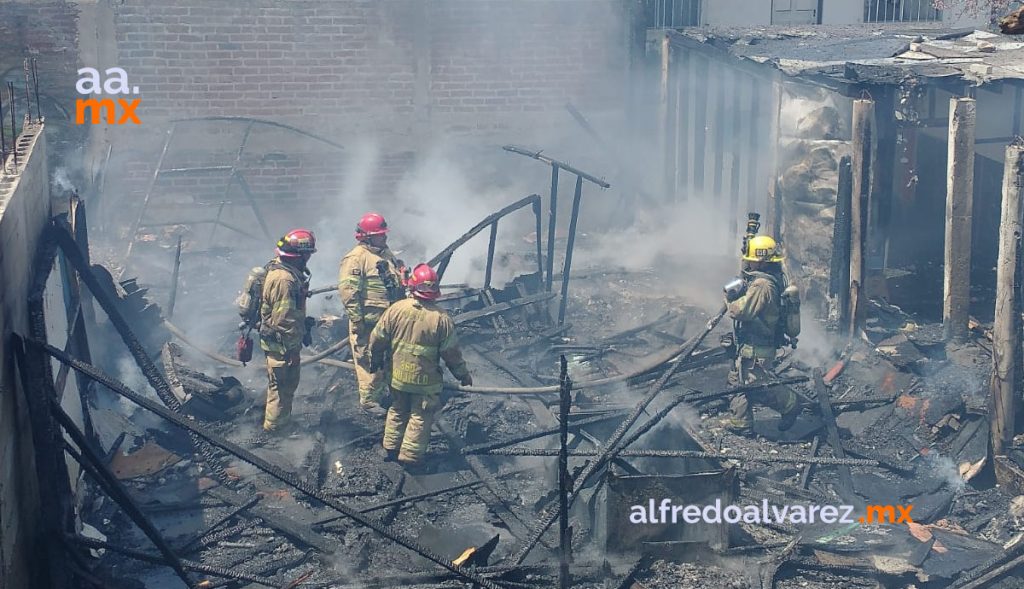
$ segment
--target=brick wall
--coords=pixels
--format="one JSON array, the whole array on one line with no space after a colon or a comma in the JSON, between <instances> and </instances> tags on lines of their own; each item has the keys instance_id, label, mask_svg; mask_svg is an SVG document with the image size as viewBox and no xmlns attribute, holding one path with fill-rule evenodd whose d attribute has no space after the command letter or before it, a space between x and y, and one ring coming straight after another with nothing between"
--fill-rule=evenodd
<instances>
[{"instance_id":1,"label":"brick wall","mask_svg":"<svg viewBox=\"0 0 1024 589\"><path fill-rule=\"evenodd\" d=\"M357 120L374 113L393 117L414 114L419 92L433 112L484 113L535 112L561 108L568 99L610 98L609 74L625 65L624 49L606 43L623 26L615 0L458 0L322 1L260 0L243 4L224 0L166 3L153 0L128 0L115 7L119 63L142 89L147 116L245 115L297 119Z\"/></svg>"},{"instance_id":2,"label":"brick wall","mask_svg":"<svg viewBox=\"0 0 1024 589\"><path fill-rule=\"evenodd\" d=\"M44 113L53 122L47 127L51 135L51 155L59 153L78 137L77 130L67 124L64 113L74 112L75 86L79 64L78 51L78 10L76 6L65 1L13 2L0 2L0 71L14 70L16 74L12 76L18 86L17 103L18 125L25 111L26 102L23 89L22 65L25 58L36 58L41 92L40 102ZM4 93L5 120L9 122L8 99ZM35 97L31 96L31 107L35 117Z\"/></svg>"},{"instance_id":3,"label":"brick wall","mask_svg":"<svg viewBox=\"0 0 1024 589\"><path fill-rule=\"evenodd\" d=\"M622 0L388 0L256 0L244 4L225 0L187 0L171 4L157 0L127 0L113 6L119 65L129 73L131 84L140 86L142 103L138 110L143 126L117 127L108 198L135 204L146 190L168 117L245 116L287 123L349 145L357 137L372 136L382 144L382 160L370 190L385 196L416 161L420 149L453 134L463 142L527 142L558 134L560 128L578 129L564 111L566 101L593 110L619 107L627 58ZM280 202L315 201L337 191L346 178L346 154L281 133L276 144L251 145L241 163L257 198ZM193 163L232 163L238 143L224 142L220 124L184 134ZM198 199L217 199L224 187L223 177L214 174L162 179L156 188Z\"/></svg>"}]
</instances>

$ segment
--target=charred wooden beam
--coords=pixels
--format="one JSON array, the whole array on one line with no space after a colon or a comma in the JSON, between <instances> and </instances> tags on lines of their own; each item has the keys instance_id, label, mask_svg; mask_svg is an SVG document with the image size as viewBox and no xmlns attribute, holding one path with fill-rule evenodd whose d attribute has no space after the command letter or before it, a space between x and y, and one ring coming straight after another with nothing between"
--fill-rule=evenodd
<instances>
[{"instance_id":1,"label":"charred wooden beam","mask_svg":"<svg viewBox=\"0 0 1024 589\"><path fill-rule=\"evenodd\" d=\"M556 293L543 292L516 299L506 302L488 306L484 308L456 315L452 318L456 325L460 325L468 322L495 314L500 313L523 306L548 300L555 298Z\"/></svg>"},{"instance_id":2,"label":"charred wooden beam","mask_svg":"<svg viewBox=\"0 0 1024 589\"><path fill-rule=\"evenodd\" d=\"M135 501L105 464L102 457L90 446L85 436L55 400L51 400L51 413L63 429L65 433L77 447L64 443L65 451L81 466L88 472L104 491L125 513L157 548L164 560L164 564L171 568L187 587L194 587L195 585L183 566L179 557L148 518L144 515Z\"/></svg>"},{"instance_id":3,"label":"charred wooden beam","mask_svg":"<svg viewBox=\"0 0 1024 589\"><path fill-rule=\"evenodd\" d=\"M688 458L718 460L734 460L744 462L753 462L769 464L797 464L812 463L820 465L853 466L867 466L874 467L881 466L877 460L864 459L771 455L754 455L682 450L620 450L615 453L617 457L626 458ZM485 455L508 456L558 457L558 449L522 448L514 448L497 449L479 453ZM601 455L601 451L577 450L568 454L573 457L595 457Z\"/></svg>"},{"instance_id":4,"label":"charred wooden beam","mask_svg":"<svg viewBox=\"0 0 1024 589\"><path fill-rule=\"evenodd\" d=\"M103 384L111 390L183 429L224 450L292 488L300 491L348 517L359 524L446 569L464 579L490 589L502 589L498 585L474 572L461 569L449 560L407 538L391 528L380 524L323 492L311 488L297 477L251 452L139 394L96 368L78 361L52 346L37 342L33 343L61 362L71 364L72 368Z\"/></svg>"},{"instance_id":5,"label":"charred wooden beam","mask_svg":"<svg viewBox=\"0 0 1024 589\"><path fill-rule=\"evenodd\" d=\"M236 508L242 507L254 517L258 517L268 526L303 548L310 547L325 554L333 554L337 549L337 543L332 540L313 531L308 525L300 523L280 513L280 510L256 504L249 505L253 498L220 486L209 489L207 494Z\"/></svg>"},{"instance_id":6,"label":"charred wooden beam","mask_svg":"<svg viewBox=\"0 0 1024 589\"><path fill-rule=\"evenodd\" d=\"M32 547L32 552L40 556L42 567L39 581L57 589L69 589L73 586L70 574L61 564L64 559L60 545L52 540L70 532L74 529L72 508L70 503L72 496L63 450L63 437L58 426L48 408L50 402L56 400L50 365L45 356L36 351L25 349L19 336L12 334L9 341L20 373L31 426L32 442L36 455L34 461L40 502L42 506L37 520L40 530ZM32 476L33 473L21 473L21 476ZM40 299L39 314L43 310Z\"/></svg>"},{"instance_id":7,"label":"charred wooden beam","mask_svg":"<svg viewBox=\"0 0 1024 589\"><path fill-rule=\"evenodd\" d=\"M845 459L846 455L839 434L827 387L824 383L821 369L815 369L813 373L815 391L822 417L825 424L828 442L839 459ZM851 471L848 465L843 465L839 467L840 481L839 495L848 500L855 498L853 487ZM858 499L855 504L859 505L862 502Z\"/></svg>"},{"instance_id":8,"label":"charred wooden beam","mask_svg":"<svg viewBox=\"0 0 1024 589\"><path fill-rule=\"evenodd\" d=\"M130 327L108 291L104 289L92 269L87 263L78 245L67 231L50 226L44 233L44 239L54 241L60 248L65 258L72 266L106 314L111 324L120 336L144 376L159 398L169 409L177 414L182 414L182 408L165 377L150 357ZM194 447L215 476L222 482L227 480L226 474L215 451L198 437L189 435Z\"/></svg>"},{"instance_id":9,"label":"charred wooden beam","mask_svg":"<svg viewBox=\"0 0 1024 589\"><path fill-rule=\"evenodd\" d=\"M472 481L414 495L403 496L379 503L360 509L360 513L370 513L375 511L418 501L449 493L455 491L475 487L484 483L479 480ZM316 526L321 526L329 524L344 518L346 516L333 516L316 521L311 525Z\"/></svg>"},{"instance_id":10,"label":"charred wooden beam","mask_svg":"<svg viewBox=\"0 0 1024 589\"><path fill-rule=\"evenodd\" d=\"M254 496L241 505L235 506L223 516L181 544L177 551L184 552L188 550L194 545L200 542L218 528L240 514L242 512L252 507L261 500L261 496Z\"/></svg>"},{"instance_id":11,"label":"charred wooden beam","mask_svg":"<svg viewBox=\"0 0 1024 589\"><path fill-rule=\"evenodd\" d=\"M513 511L505 501L499 496L499 489L503 486L477 456L465 455L466 462L472 472L483 483L483 487L477 489L477 492L487 504L489 509L504 523L514 537L518 539L526 538L529 534L529 529L521 517ZM455 432L442 420L438 420L436 424L438 428L445 436L453 451L461 453L464 447L462 437Z\"/></svg>"},{"instance_id":12,"label":"charred wooden beam","mask_svg":"<svg viewBox=\"0 0 1024 589\"><path fill-rule=\"evenodd\" d=\"M806 490L808 486L813 470L813 464L809 463L802 469L799 485L800 488ZM815 436L812 443L809 453L809 457L815 457L821 440L820 436Z\"/></svg>"},{"instance_id":13,"label":"charred wooden beam","mask_svg":"<svg viewBox=\"0 0 1024 589\"><path fill-rule=\"evenodd\" d=\"M724 305L707 323L702 331L693 337L681 351L678 362L672 364L652 387L646 396L639 402L631 413L613 432L598 458L590 463L576 478L572 495L573 501L589 478L608 463L621 448L620 443L627 432L661 391L666 383L692 354L710 332L714 329L724 316L727 310ZM547 510L527 541L513 556L513 562L520 565L543 535L559 516L559 510L556 505Z\"/></svg>"},{"instance_id":14,"label":"charred wooden beam","mask_svg":"<svg viewBox=\"0 0 1024 589\"><path fill-rule=\"evenodd\" d=\"M564 260L560 293L560 299L557 325L564 325L568 294L568 289L571 267L581 203L582 193L582 177L577 176L571 212L568 239Z\"/></svg>"},{"instance_id":15,"label":"charred wooden beam","mask_svg":"<svg viewBox=\"0 0 1024 589\"><path fill-rule=\"evenodd\" d=\"M568 374L568 367L566 358L563 354L560 358L560 392L559 417L558 485L558 498L560 510L559 525L559 589L569 589L571 582L569 566L572 557L571 534L569 527L569 507L570 493L573 486L568 467L568 433L569 417L572 400L571 394L572 388L572 382Z\"/></svg>"},{"instance_id":16,"label":"charred wooden beam","mask_svg":"<svg viewBox=\"0 0 1024 589\"><path fill-rule=\"evenodd\" d=\"M234 569L229 570L183 559L181 563L184 568L193 571L225 578L257 584L261 586L278 589L280 585L266 578L248 574ZM160 565L166 564L163 557L116 545L108 542L82 536L73 536L70 541L91 549L104 549L119 553L139 561Z\"/></svg>"},{"instance_id":17,"label":"charred wooden beam","mask_svg":"<svg viewBox=\"0 0 1024 589\"><path fill-rule=\"evenodd\" d=\"M840 333L844 335L850 332L850 312L851 240L851 220L853 189L853 170L850 156L843 156L839 163L837 202L834 224L830 270L829 295L834 301L834 314L838 322Z\"/></svg>"},{"instance_id":18,"label":"charred wooden beam","mask_svg":"<svg viewBox=\"0 0 1024 589\"><path fill-rule=\"evenodd\" d=\"M976 104L974 99L953 97L950 101L950 115L948 145L948 167L944 259L944 287L943 324L945 338L962 342L968 335L970 297L974 176Z\"/></svg>"},{"instance_id":19,"label":"charred wooden beam","mask_svg":"<svg viewBox=\"0 0 1024 589\"><path fill-rule=\"evenodd\" d=\"M474 454L494 449L513 445L560 433L560 428L552 428L528 434L520 437L509 439L496 441L467 447L463 449L463 453L468 454ZM617 411L574 421L570 420L568 426L571 429L579 428L624 416L627 411Z\"/></svg>"}]
</instances>

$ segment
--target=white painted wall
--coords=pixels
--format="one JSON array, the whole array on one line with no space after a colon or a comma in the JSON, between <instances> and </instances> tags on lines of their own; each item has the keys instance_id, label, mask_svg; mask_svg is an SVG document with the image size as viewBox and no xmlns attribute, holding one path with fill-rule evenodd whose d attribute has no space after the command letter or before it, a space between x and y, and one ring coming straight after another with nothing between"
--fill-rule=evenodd
<instances>
[{"instance_id":1,"label":"white painted wall","mask_svg":"<svg viewBox=\"0 0 1024 589\"><path fill-rule=\"evenodd\" d=\"M863 18L864 4L862 0L824 0L823 5L822 16L823 24L848 24L861 22Z\"/></svg>"},{"instance_id":2,"label":"white painted wall","mask_svg":"<svg viewBox=\"0 0 1024 589\"><path fill-rule=\"evenodd\" d=\"M772 0L703 0L701 22L706 25L723 26L764 25L770 24L771 18Z\"/></svg>"}]
</instances>

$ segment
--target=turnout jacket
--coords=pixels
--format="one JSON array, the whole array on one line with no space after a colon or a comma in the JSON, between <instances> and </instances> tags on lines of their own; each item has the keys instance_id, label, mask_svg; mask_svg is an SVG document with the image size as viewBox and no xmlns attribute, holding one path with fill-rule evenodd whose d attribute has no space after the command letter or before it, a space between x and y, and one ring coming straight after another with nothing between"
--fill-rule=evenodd
<instances>
[{"instance_id":1,"label":"turnout jacket","mask_svg":"<svg viewBox=\"0 0 1024 589\"><path fill-rule=\"evenodd\" d=\"M377 267L378 262L385 261L390 272L397 278L399 277L396 261L391 251L387 248L374 248L364 243L359 243L342 259L339 271L339 294L351 323L359 323L366 321L373 324L390 305L387 289Z\"/></svg>"},{"instance_id":2,"label":"turnout jacket","mask_svg":"<svg viewBox=\"0 0 1024 589\"><path fill-rule=\"evenodd\" d=\"M744 272L748 284L745 294L736 300L728 304L728 312L736 323L736 332L737 342L741 347L741 354L744 354L743 345L753 349L745 351L757 357L774 357L777 346L777 336L779 323L782 319L781 310L781 295L778 278L770 274L762 272Z\"/></svg>"},{"instance_id":3,"label":"turnout jacket","mask_svg":"<svg viewBox=\"0 0 1024 589\"><path fill-rule=\"evenodd\" d=\"M383 314L370 335L369 348L371 366L381 366L387 354L391 354L391 388L408 393L439 394L443 383L440 362L442 358L454 377L461 380L469 374L458 344L455 325L449 315L435 303L409 298L397 302L388 308Z\"/></svg>"},{"instance_id":4,"label":"turnout jacket","mask_svg":"<svg viewBox=\"0 0 1024 589\"><path fill-rule=\"evenodd\" d=\"M264 280L260 309L260 344L263 351L281 354L297 352L301 349L306 327L305 322L308 287L308 274L298 269L283 263L277 258L267 265L267 274Z\"/></svg>"}]
</instances>

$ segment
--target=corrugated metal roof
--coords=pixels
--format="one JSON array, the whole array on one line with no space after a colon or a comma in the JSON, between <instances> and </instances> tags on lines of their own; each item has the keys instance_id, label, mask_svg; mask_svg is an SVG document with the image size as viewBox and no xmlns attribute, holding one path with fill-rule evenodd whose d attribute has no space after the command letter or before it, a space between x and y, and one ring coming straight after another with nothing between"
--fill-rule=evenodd
<instances>
[{"instance_id":1,"label":"corrugated metal roof","mask_svg":"<svg viewBox=\"0 0 1024 589\"><path fill-rule=\"evenodd\" d=\"M954 31L938 26L865 25L838 26L819 26L736 28L710 27L683 29L680 34L693 41L720 49L738 58L769 64L792 76L819 74L850 80L880 83L896 83L903 77L937 78L957 77L979 85L999 79L1024 79L1024 41L1021 37L981 31Z\"/></svg>"}]
</instances>

